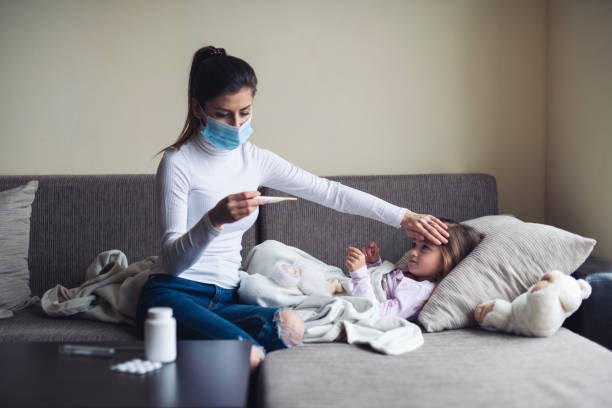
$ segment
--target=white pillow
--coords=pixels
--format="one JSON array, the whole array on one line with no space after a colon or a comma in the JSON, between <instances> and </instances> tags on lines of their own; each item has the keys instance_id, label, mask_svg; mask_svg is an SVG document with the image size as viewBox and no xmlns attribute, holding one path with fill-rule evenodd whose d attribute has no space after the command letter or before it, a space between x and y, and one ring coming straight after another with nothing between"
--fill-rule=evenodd
<instances>
[{"instance_id":1,"label":"white pillow","mask_svg":"<svg viewBox=\"0 0 612 408\"><path fill-rule=\"evenodd\" d=\"M480 217L463 223L484 234L482 242L443 279L419 314L418 320L428 332L433 332L476 325L473 313L477 305L488 300L499 298L511 301L524 292L544 274L553 270L559 270L566 274L571 274L584 262L596 244L595 240L571 233L552 226L534 223L527 223L508 215Z\"/></svg>"},{"instance_id":2,"label":"white pillow","mask_svg":"<svg viewBox=\"0 0 612 408\"><path fill-rule=\"evenodd\" d=\"M11 310L18 310L28 306L37 299L32 297L29 282L28 255L29 246L31 205L34 200L39 182L35 180L23 185L0 193L0 317L11 317Z\"/></svg>"}]
</instances>

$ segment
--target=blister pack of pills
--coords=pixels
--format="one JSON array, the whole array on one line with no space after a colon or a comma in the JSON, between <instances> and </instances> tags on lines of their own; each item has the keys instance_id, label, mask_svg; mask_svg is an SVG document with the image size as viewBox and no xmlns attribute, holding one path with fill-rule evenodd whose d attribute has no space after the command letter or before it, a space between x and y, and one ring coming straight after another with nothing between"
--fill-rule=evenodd
<instances>
[{"instance_id":1,"label":"blister pack of pills","mask_svg":"<svg viewBox=\"0 0 612 408\"><path fill-rule=\"evenodd\" d=\"M146 360L137 359L133 359L119 364L113 365L110 368L111 370L125 373L134 374L144 374L158 369L162 367L162 364L159 362L154 362Z\"/></svg>"}]
</instances>

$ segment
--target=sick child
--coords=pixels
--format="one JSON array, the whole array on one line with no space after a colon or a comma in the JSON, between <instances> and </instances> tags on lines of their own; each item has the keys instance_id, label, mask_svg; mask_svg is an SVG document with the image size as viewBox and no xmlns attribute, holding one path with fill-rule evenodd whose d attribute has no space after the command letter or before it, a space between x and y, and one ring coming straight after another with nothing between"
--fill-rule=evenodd
<instances>
[{"instance_id":1,"label":"sick child","mask_svg":"<svg viewBox=\"0 0 612 408\"><path fill-rule=\"evenodd\" d=\"M484 236L472 228L450 220L440 219L448 225L448 243L438 246L424 240L413 240L412 248L404 258L396 265L396 269L384 275L382 283L387 300L381 302L376 298L371 282L369 268L381 265L380 251L375 242L360 250L354 247L347 247L348 254L346 261L353 284L353 290L352 295L356 297L364 297L379 305L381 316L391 315L409 319L417 314L431 295L436 285L464 258L478 245Z\"/></svg>"}]
</instances>

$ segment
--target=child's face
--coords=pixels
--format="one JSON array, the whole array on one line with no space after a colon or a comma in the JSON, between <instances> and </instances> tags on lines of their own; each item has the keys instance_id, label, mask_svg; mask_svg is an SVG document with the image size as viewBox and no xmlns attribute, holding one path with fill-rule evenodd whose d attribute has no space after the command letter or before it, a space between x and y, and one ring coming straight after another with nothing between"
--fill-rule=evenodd
<instances>
[{"instance_id":1,"label":"child's face","mask_svg":"<svg viewBox=\"0 0 612 408\"><path fill-rule=\"evenodd\" d=\"M412 249L409 252L408 271L419 280L433 280L436 276L443 268L443 263L441 251L439 246L433 244L428 241L414 240L412 245Z\"/></svg>"}]
</instances>

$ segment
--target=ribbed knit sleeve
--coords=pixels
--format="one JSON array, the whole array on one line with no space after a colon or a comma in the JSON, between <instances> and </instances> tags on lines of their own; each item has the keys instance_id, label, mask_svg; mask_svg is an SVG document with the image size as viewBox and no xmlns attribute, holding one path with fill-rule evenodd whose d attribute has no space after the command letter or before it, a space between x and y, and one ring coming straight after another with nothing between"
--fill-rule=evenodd
<instances>
[{"instance_id":1,"label":"ribbed knit sleeve","mask_svg":"<svg viewBox=\"0 0 612 408\"><path fill-rule=\"evenodd\" d=\"M360 297L369 299L375 305L380 303L376 297L370 280L370 273L365 265L355 271L351 271L350 274L352 280L353 286L353 290L351 295L355 297Z\"/></svg>"},{"instance_id":2,"label":"ribbed knit sleeve","mask_svg":"<svg viewBox=\"0 0 612 408\"><path fill-rule=\"evenodd\" d=\"M316 176L292 164L270 151L253 146L258 161L262 172L262 185L273 188L300 197L345 213L363 216L382 222L399 229L406 209L396 206L365 192L351 188L340 183Z\"/></svg>"},{"instance_id":3,"label":"ribbed knit sleeve","mask_svg":"<svg viewBox=\"0 0 612 408\"><path fill-rule=\"evenodd\" d=\"M160 216L162 239L162 257L164 272L168 274L176 276L191 266L198 260L209 244L220 232L213 227L207 213L189 230L187 230L188 199L190 187L189 169L185 164L180 151L167 151L160 162L156 175L156 203Z\"/></svg>"}]
</instances>

